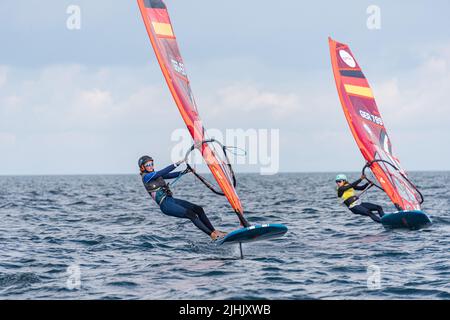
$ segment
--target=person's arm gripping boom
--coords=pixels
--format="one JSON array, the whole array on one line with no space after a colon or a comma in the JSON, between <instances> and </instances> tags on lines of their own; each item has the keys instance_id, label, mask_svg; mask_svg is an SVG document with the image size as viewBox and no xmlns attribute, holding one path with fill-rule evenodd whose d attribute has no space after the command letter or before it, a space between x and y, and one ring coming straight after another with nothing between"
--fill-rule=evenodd
<instances>
[{"instance_id":1,"label":"person's arm gripping boom","mask_svg":"<svg viewBox=\"0 0 450 320\"><path fill-rule=\"evenodd\" d=\"M370 184L371 183L367 183L365 184L360 186L359 184L362 182L362 179L357 180L354 184L355 184L353 188L358 191L362 191L366 189ZM359 183L356 183L357 182Z\"/></svg>"},{"instance_id":2,"label":"person's arm gripping boom","mask_svg":"<svg viewBox=\"0 0 450 320\"><path fill-rule=\"evenodd\" d=\"M359 191L365 190L369 185L369 183L366 184L362 186L359 186L359 185L362 181L362 179L359 179L354 182L350 184L345 185L341 187L339 187L338 192L338 197L342 197L343 193L352 188Z\"/></svg>"},{"instance_id":3,"label":"person's arm gripping boom","mask_svg":"<svg viewBox=\"0 0 450 320\"><path fill-rule=\"evenodd\" d=\"M172 164L161 170L152 172L145 175L143 179L145 183L147 183L152 180L162 177L165 179L173 179L179 177L179 175L183 173L181 172L172 172L177 166L178 165Z\"/></svg>"}]
</instances>

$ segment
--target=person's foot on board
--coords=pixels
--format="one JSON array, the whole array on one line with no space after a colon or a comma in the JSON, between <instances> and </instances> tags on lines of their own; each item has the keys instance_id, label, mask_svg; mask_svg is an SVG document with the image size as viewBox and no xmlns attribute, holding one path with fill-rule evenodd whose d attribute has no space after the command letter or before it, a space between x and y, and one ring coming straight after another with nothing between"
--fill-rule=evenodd
<instances>
[{"instance_id":1,"label":"person's foot on board","mask_svg":"<svg viewBox=\"0 0 450 320\"><path fill-rule=\"evenodd\" d=\"M226 234L226 233L216 230L214 230L211 234L210 236L213 241L215 241L219 239L224 237Z\"/></svg>"},{"instance_id":2,"label":"person's foot on board","mask_svg":"<svg viewBox=\"0 0 450 320\"><path fill-rule=\"evenodd\" d=\"M226 236L228 234L225 232L223 232L219 230L216 230L216 231L220 238L222 238Z\"/></svg>"},{"instance_id":3,"label":"person's foot on board","mask_svg":"<svg viewBox=\"0 0 450 320\"><path fill-rule=\"evenodd\" d=\"M210 235L211 239L214 241L216 241L219 237L219 236L216 231L213 231Z\"/></svg>"}]
</instances>

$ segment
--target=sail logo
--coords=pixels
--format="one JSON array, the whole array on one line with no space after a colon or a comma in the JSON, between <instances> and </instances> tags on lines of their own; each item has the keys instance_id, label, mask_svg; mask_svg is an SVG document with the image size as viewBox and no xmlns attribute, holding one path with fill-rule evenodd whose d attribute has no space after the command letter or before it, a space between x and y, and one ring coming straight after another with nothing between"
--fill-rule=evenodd
<instances>
[{"instance_id":1,"label":"sail logo","mask_svg":"<svg viewBox=\"0 0 450 320\"><path fill-rule=\"evenodd\" d=\"M339 54L343 62L349 66L349 67L354 68L356 67L356 62L352 56L346 51L345 50L341 50L340 49Z\"/></svg>"},{"instance_id":2,"label":"sail logo","mask_svg":"<svg viewBox=\"0 0 450 320\"><path fill-rule=\"evenodd\" d=\"M184 76L187 76L187 74L184 67L184 64L173 59L171 59L172 67L173 65L174 70Z\"/></svg>"},{"instance_id":3,"label":"sail logo","mask_svg":"<svg viewBox=\"0 0 450 320\"><path fill-rule=\"evenodd\" d=\"M361 117L374 123L380 126L382 126L384 125L382 120L381 117L376 116L362 110L359 111Z\"/></svg>"}]
</instances>

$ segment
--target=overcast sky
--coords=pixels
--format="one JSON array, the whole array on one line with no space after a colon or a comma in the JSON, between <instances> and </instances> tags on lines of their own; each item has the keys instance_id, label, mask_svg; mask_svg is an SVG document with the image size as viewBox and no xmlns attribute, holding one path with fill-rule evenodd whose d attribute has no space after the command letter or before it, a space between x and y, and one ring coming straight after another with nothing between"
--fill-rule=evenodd
<instances>
[{"instance_id":1,"label":"overcast sky","mask_svg":"<svg viewBox=\"0 0 450 320\"><path fill-rule=\"evenodd\" d=\"M331 69L327 37L349 44L370 81L396 153L407 170L450 170L450 23L448 18L450 4L448 0L422 1L293 1L248 0L244 1L166 0L204 124L207 128L280 129L280 171L358 171L364 163L349 131L338 98ZM171 141L171 133L184 125L166 86L150 45L136 1L17 0L0 2L0 40L0 174L56 174L135 173L137 158L146 153L153 155L161 166L170 161L170 152L176 142ZM67 9L71 4L81 7L81 30L70 30L66 27ZM370 4L381 7L381 30L368 30L366 23ZM235 168L241 171L258 169L254 166Z\"/></svg>"}]
</instances>

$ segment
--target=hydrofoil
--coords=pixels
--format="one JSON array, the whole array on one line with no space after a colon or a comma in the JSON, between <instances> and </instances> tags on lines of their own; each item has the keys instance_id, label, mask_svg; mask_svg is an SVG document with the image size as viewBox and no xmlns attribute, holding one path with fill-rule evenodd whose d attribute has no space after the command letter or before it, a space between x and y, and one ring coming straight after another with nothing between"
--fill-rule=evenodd
<instances>
[{"instance_id":1,"label":"hydrofoil","mask_svg":"<svg viewBox=\"0 0 450 320\"><path fill-rule=\"evenodd\" d=\"M242 243L246 243L265 240L274 239L282 236L289 230L286 226L282 224L259 224L246 227L235 230L229 233L224 237L216 241L216 244L220 245L231 244L239 244L241 254L241 258L243 258Z\"/></svg>"}]
</instances>

